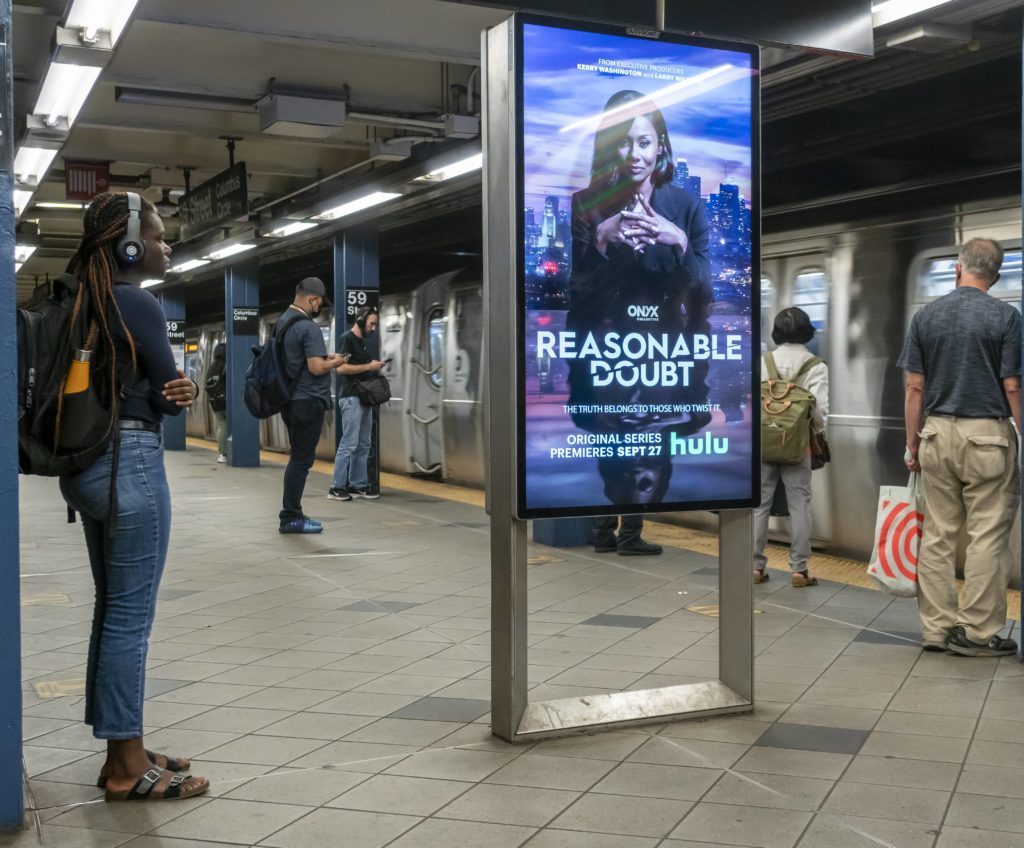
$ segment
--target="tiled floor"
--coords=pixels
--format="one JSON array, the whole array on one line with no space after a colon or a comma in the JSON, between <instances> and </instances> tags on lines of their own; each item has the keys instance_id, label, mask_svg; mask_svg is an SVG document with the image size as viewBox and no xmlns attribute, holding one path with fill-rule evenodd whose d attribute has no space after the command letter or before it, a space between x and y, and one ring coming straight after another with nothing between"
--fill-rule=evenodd
<instances>
[{"instance_id":1,"label":"tiled floor","mask_svg":"<svg viewBox=\"0 0 1024 848\"><path fill-rule=\"evenodd\" d=\"M708 848L715 845L754 848L1019 848L1024 842L1024 668L1015 660L970 660L919 652L914 604L861 588L832 584L794 591L783 578L757 587L757 708L752 715L670 724L512 747L489 735L489 590L487 525L479 507L390 491L380 501L339 504L320 499L328 481L313 474L306 508L327 527L322 537L281 537L275 530L282 469L236 470L214 465L214 453L168 455L176 523L150 654L146 722L148 747L194 757L194 771L211 779L210 795L181 802L107 805L94 785L104 748L81 726L81 689L93 591L79 528L63 524L64 510L52 480L22 479L24 720L31 828L0 845L171 848L231 846L449 848ZM530 573L531 698L540 699L707 679L717 675L717 572L710 556L677 549L644 561L540 547Z\"/></svg>"}]
</instances>

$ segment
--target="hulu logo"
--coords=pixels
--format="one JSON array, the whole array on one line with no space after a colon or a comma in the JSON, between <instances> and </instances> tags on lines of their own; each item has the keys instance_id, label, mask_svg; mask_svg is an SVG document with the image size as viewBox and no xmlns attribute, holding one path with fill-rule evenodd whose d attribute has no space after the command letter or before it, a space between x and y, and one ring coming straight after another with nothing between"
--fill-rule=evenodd
<instances>
[{"instance_id":1,"label":"hulu logo","mask_svg":"<svg viewBox=\"0 0 1024 848\"><path fill-rule=\"evenodd\" d=\"M671 455L699 455L726 454L729 450L729 437L713 437L710 432L705 432L702 436L692 437L680 437L675 433L671 433L670 446Z\"/></svg>"}]
</instances>

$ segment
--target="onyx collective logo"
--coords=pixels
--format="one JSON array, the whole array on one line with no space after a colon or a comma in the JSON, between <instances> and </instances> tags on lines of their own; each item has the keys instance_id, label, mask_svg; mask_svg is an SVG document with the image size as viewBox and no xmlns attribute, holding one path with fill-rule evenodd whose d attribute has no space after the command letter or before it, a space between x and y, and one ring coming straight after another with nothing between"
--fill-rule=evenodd
<instances>
[{"instance_id":1,"label":"onyx collective logo","mask_svg":"<svg viewBox=\"0 0 1024 848\"><path fill-rule=\"evenodd\" d=\"M627 308L627 315L631 318L641 321L659 321L659 305L629 305Z\"/></svg>"}]
</instances>

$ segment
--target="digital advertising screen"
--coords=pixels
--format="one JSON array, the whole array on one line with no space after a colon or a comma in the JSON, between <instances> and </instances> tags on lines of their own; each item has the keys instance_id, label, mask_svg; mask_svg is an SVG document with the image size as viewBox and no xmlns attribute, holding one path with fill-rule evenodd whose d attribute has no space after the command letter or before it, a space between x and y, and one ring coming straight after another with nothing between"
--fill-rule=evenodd
<instances>
[{"instance_id":1,"label":"digital advertising screen","mask_svg":"<svg viewBox=\"0 0 1024 848\"><path fill-rule=\"evenodd\" d=\"M758 56L757 47L657 33L517 16L518 197L518 446L517 515L528 518L751 507L754 503L758 441L757 388L759 244Z\"/></svg>"}]
</instances>

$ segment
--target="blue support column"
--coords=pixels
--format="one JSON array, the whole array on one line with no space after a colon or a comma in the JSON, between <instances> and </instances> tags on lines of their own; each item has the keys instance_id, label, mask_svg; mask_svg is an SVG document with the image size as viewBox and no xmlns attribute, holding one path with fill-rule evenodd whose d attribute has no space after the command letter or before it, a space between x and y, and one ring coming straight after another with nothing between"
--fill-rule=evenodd
<instances>
[{"instance_id":1,"label":"blue support column","mask_svg":"<svg viewBox=\"0 0 1024 848\"><path fill-rule=\"evenodd\" d=\"M167 321L168 335L179 368L184 369L185 309L185 288L183 284L160 290L158 294ZM186 425L188 409L177 416L165 416L163 423L163 441L166 450L186 450ZM196 402L202 402L201 395Z\"/></svg>"},{"instance_id":2,"label":"blue support column","mask_svg":"<svg viewBox=\"0 0 1024 848\"><path fill-rule=\"evenodd\" d=\"M226 362L227 390L228 462L235 467L257 467L259 463L259 421L248 412L243 401L244 374L252 358L251 348L258 343L259 259L249 259L230 266L225 272Z\"/></svg>"},{"instance_id":3,"label":"blue support column","mask_svg":"<svg viewBox=\"0 0 1024 848\"><path fill-rule=\"evenodd\" d=\"M0 548L0 763L6 764L0 770L0 831L20 829L23 822L22 718L21 690L20 579L17 445L17 408L16 277L14 268L15 218L12 200L13 179L11 142L13 129L10 117L13 94L10 43L12 0L0 0L0 53L3 76L3 99L0 103L0 296L0 539L4 540Z\"/></svg>"},{"instance_id":4,"label":"blue support column","mask_svg":"<svg viewBox=\"0 0 1024 848\"><path fill-rule=\"evenodd\" d=\"M335 329L335 346L342 334L350 328L360 305L379 306L379 294L380 284L378 227L374 224L364 224L335 234L333 249ZM368 487L370 492L380 493L379 412L374 408L371 447L368 465ZM379 358L379 335L366 340L371 357ZM335 404L335 441L336 447L341 435L341 422L338 408Z\"/></svg>"}]
</instances>

